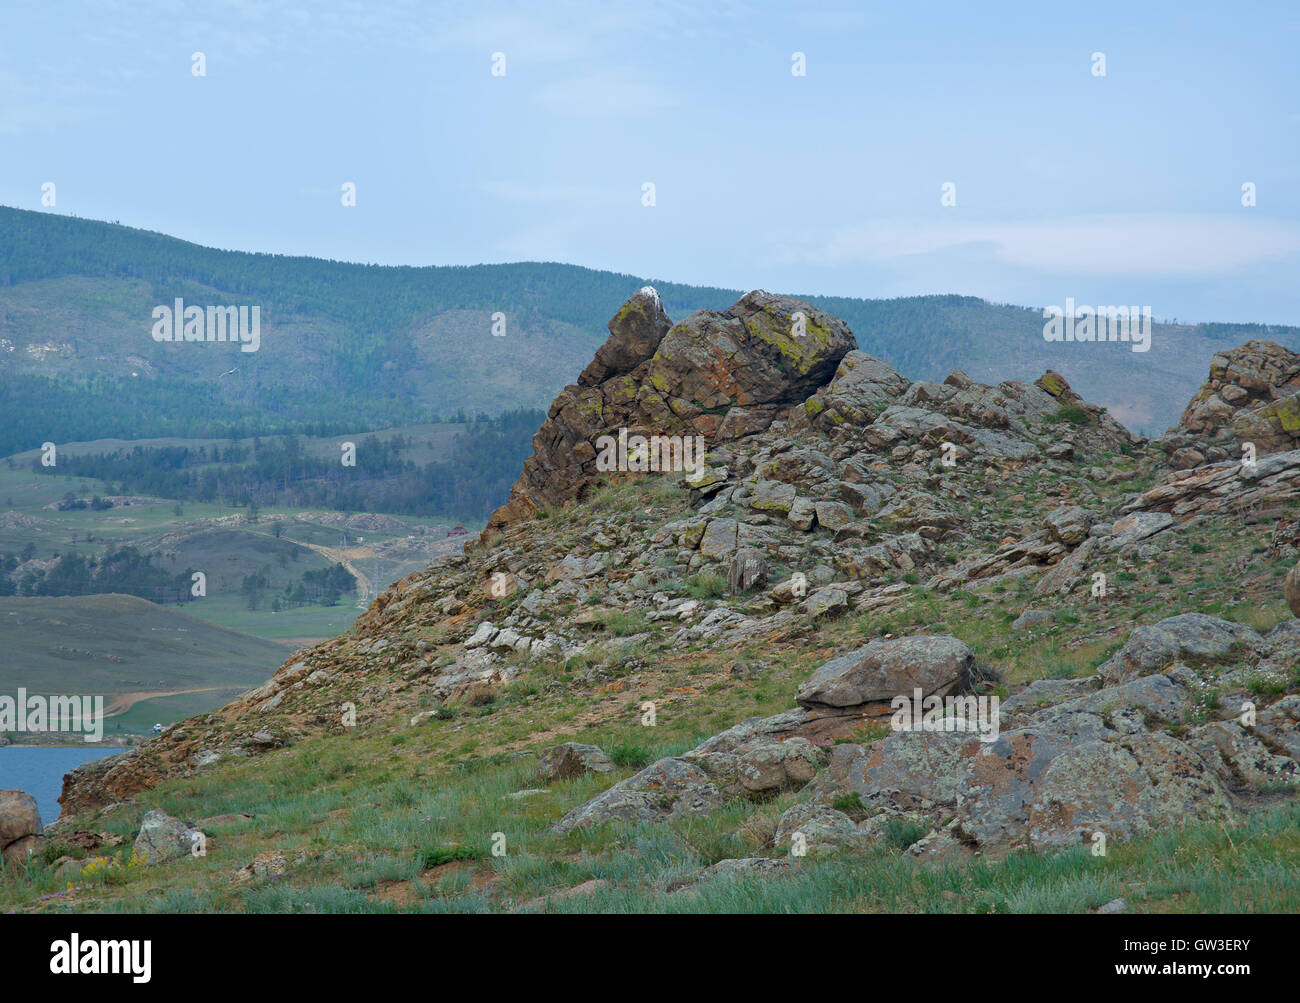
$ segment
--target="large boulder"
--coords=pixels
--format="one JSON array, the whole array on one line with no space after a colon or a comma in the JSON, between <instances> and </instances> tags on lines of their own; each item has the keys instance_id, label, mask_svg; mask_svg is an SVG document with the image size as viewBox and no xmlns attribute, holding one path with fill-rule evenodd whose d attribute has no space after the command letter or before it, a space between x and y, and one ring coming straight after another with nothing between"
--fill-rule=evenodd
<instances>
[{"instance_id":1,"label":"large boulder","mask_svg":"<svg viewBox=\"0 0 1300 1003\"><path fill-rule=\"evenodd\" d=\"M627 301L607 326L611 335L597 351L593 360L578 377L579 387L595 387L609 379L629 373L646 360L653 356L664 336L673 326L654 287L642 288Z\"/></svg>"},{"instance_id":2,"label":"large boulder","mask_svg":"<svg viewBox=\"0 0 1300 1003\"><path fill-rule=\"evenodd\" d=\"M884 362L857 350L849 352L842 358L831 382L805 403L806 414L819 428L830 429L845 424L862 426L869 424L884 410L899 399L909 386L909 381Z\"/></svg>"},{"instance_id":3,"label":"large boulder","mask_svg":"<svg viewBox=\"0 0 1300 1003\"><path fill-rule=\"evenodd\" d=\"M920 689L925 696L946 694L967 687L974 682L975 659L970 647L951 636L920 636L876 641L823 664L800 688L797 700L802 707L848 708L873 703L886 703L901 695L911 699L914 689Z\"/></svg>"},{"instance_id":4,"label":"large boulder","mask_svg":"<svg viewBox=\"0 0 1300 1003\"><path fill-rule=\"evenodd\" d=\"M0 853L5 861L19 862L32 852L43 829L37 804L32 796L19 789L0 790Z\"/></svg>"}]
</instances>

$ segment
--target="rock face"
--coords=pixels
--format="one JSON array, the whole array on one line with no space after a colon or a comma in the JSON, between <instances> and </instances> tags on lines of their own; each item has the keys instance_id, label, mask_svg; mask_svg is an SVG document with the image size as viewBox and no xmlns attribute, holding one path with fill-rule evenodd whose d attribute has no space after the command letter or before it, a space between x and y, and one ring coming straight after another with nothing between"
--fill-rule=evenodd
<instances>
[{"instance_id":1,"label":"rock face","mask_svg":"<svg viewBox=\"0 0 1300 1003\"><path fill-rule=\"evenodd\" d=\"M754 290L724 312L699 311L673 327L656 292L647 286L631 298L609 323L610 336L575 385L567 387L553 403L548 418L534 438L534 449L506 504L489 520L488 531L526 519L541 509L577 499L597 475L597 439L626 429L628 436L702 436L707 448L765 429L784 410L803 401L830 378L842 358L857 346L845 323L801 301Z\"/></svg>"},{"instance_id":2,"label":"rock face","mask_svg":"<svg viewBox=\"0 0 1300 1003\"><path fill-rule=\"evenodd\" d=\"M1300 355L1272 342L1257 340L1213 357L1208 379L1186 408L1176 428L1171 430L1163 442L1175 468L1184 469L1212 461L1241 458L1240 443L1253 442L1258 456L1300 448Z\"/></svg>"},{"instance_id":3,"label":"rock face","mask_svg":"<svg viewBox=\"0 0 1300 1003\"><path fill-rule=\"evenodd\" d=\"M34 850L43 829L36 801L32 796L22 790L0 790L0 854L6 862L18 863Z\"/></svg>"}]
</instances>

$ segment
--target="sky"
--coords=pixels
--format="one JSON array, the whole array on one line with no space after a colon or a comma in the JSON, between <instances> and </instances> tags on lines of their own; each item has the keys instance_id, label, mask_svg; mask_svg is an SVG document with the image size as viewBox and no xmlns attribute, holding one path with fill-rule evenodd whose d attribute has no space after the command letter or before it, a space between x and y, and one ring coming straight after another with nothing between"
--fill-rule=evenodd
<instances>
[{"instance_id":1,"label":"sky","mask_svg":"<svg viewBox=\"0 0 1300 1003\"><path fill-rule=\"evenodd\" d=\"M691 284L869 298L952 292L1017 304L1142 304L1163 320L1300 322L1300 3L951 3L549 2L353 0L306 4L231 0L5 1L0 37L0 204L123 222L216 247L392 264L559 261ZM343 205L343 185L355 185L355 205Z\"/></svg>"}]
</instances>

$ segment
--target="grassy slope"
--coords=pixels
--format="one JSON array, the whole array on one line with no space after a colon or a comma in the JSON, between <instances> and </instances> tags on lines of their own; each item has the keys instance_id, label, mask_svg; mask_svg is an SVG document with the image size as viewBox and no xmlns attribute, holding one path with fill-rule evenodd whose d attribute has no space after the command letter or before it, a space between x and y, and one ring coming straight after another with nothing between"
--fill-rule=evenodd
<instances>
[{"instance_id":1,"label":"grassy slope","mask_svg":"<svg viewBox=\"0 0 1300 1003\"><path fill-rule=\"evenodd\" d=\"M862 855L799 861L789 877L712 883L672 895L700 866L727 857L764 854L766 835L795 794L762 804L734 804L710 818L551 837L544 827L612 782L606 775L555 784L547 793L518 794L536 786L534 752L557 740L593 741L612 753L622 778L661 755L678 753L736 721L789 708L799 684L824 659L882 633L948 631L963 639L1013 687L1035 678L1087 675L1124 640L1134 624L1183 611L1209 612L1266 629L1288 615L1278 586L1287 562L1266 555L1267 526L1223 518L1180 529L1180 546L1148 564L1114 568L1114 586L1105 604L1078 597L1033 601L1030 582L938 596L916 587L902 608L884 616L856 615L809 629L800 637L724 650L696 644L683 650L612 615L606 621L602 655L532 666L487 706L456 706L416 729L394 719L339 736L310 739L255 761L229 762L151 791L136 811L107 815L92 824L132 838L142 808L156 806L191 821L222 812L252 812L251 823L213 827L208 856L155 868L106 870L58 899L32 904L33 896L59 889L51 872L37 865L0 883L0 906L56 910L475 911L511 908L597 876L610 884L589 898L554 899L545 907L557 910L668 911L1084 911L1120 895L1137 911L1300 910L1300 809L1281 805L1228 830L1200 827L1115 845L1104 859L1076 849L1058 854L1019 853L958 866L919 865L890 845ZM666 478L647 493L633 484L606 487L584 506L549 513L556 549L577 545L592 517L640 520L672 490ZM1035 511L1056 501L1051 482L1006 483L993 473L978 489L1005 512ZM277 882L238 883L233 872L267 850L284 852L292 872ZM1030 604L1054 614L1033 643L1008 629L1014 615ZM611 655L612 676L596 687L575 679L591 660ZM1115 459L1131 476L1114 489L1127 494L1147 481L1129 458ZM646 698L659 704L655 729L640 726L638 704ZM493 832L505 833L506 856L492 857L489 848ZM706 593L716 585L701 579L690 586ZM439 627L421 631L436 646Z\"/></svg>"},{"instance_id":2,"label":"grassy slope","mask_svg":"<svg viewBox=\"0 0 1300 1003\"><path fill-rule=\"evenodd\" d=\"M209 624L192 616L130 596L106 595L62 598L0 598L0 648L6 655L0 666L0 692L13 694L19 686L35 693L104 694L106 705L121 694L198 689L209 691L172 702L192 714L262 682L290 653L289 647Z\"/></svg>"}]
</instances>

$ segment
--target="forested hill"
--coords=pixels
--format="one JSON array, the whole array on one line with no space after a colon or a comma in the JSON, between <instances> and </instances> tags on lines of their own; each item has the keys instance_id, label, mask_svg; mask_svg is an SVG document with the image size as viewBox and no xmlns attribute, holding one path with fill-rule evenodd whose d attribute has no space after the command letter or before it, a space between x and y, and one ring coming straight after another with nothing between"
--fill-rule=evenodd
<instances>
[{"instance_id":1,"label":"forested hill","mask_svg":"<svg viewBox=\"0 0 1300 1003\"><path fill-rule=\"evenodd\" d=\"M71 276L141 280L150 284L158 302L167 303L176 282L189 282L237 294L246 301L270 304L292 313L323 315L344 323L360 335L407 329L415 317L447 310L499 311L524 317L543 316L582 328L603 342L604 326L615 309L647 280L631 276L554 263L416 267L368 265L314 258L213 249L161 234L110 223L0 207L0 286ZM681 315L701 307L727 307L738 297L735 290L655 282L672 315Z\"/></svg>"},{"instance_id":2,"label":"forested hill","mask_svg":"<svg viewBox=\"0 0 1300 1003\"><path fill-rule=\"evenodd\" d=\"M7 420L0 432L0 455L52 441L173 435L207 437L394 427L464 411L495 414L521 407L544 407L583 368L605 336L605 323L632 292L648 282L656 286L675 320L696 309L728 307L742 291L694 286L555 263L419 267L390 267L207 248L171 237L115 224L0 207L0 398ZM1060 370L1083 395L1106 405L1133 429L1156 433L1171 423L1202 380L1215 349L1260 336L1300 348L1300 330L1229 324L1155 327L1152 351L1140 355L1121 345L1049 344L1043 340L1041 310L992 304L970 297L941 295L884 300L805 296L849 323L863 349L888 361L910 377L940 379L956 367L985 382L1038 376L1048 367ZM242 353L237 345L154 342L152 310L179 297L188 305L258 305L261 313L261 349ZM505 314L504 336L493 336L493 314Z\"/></svg>"}]
</instances>

